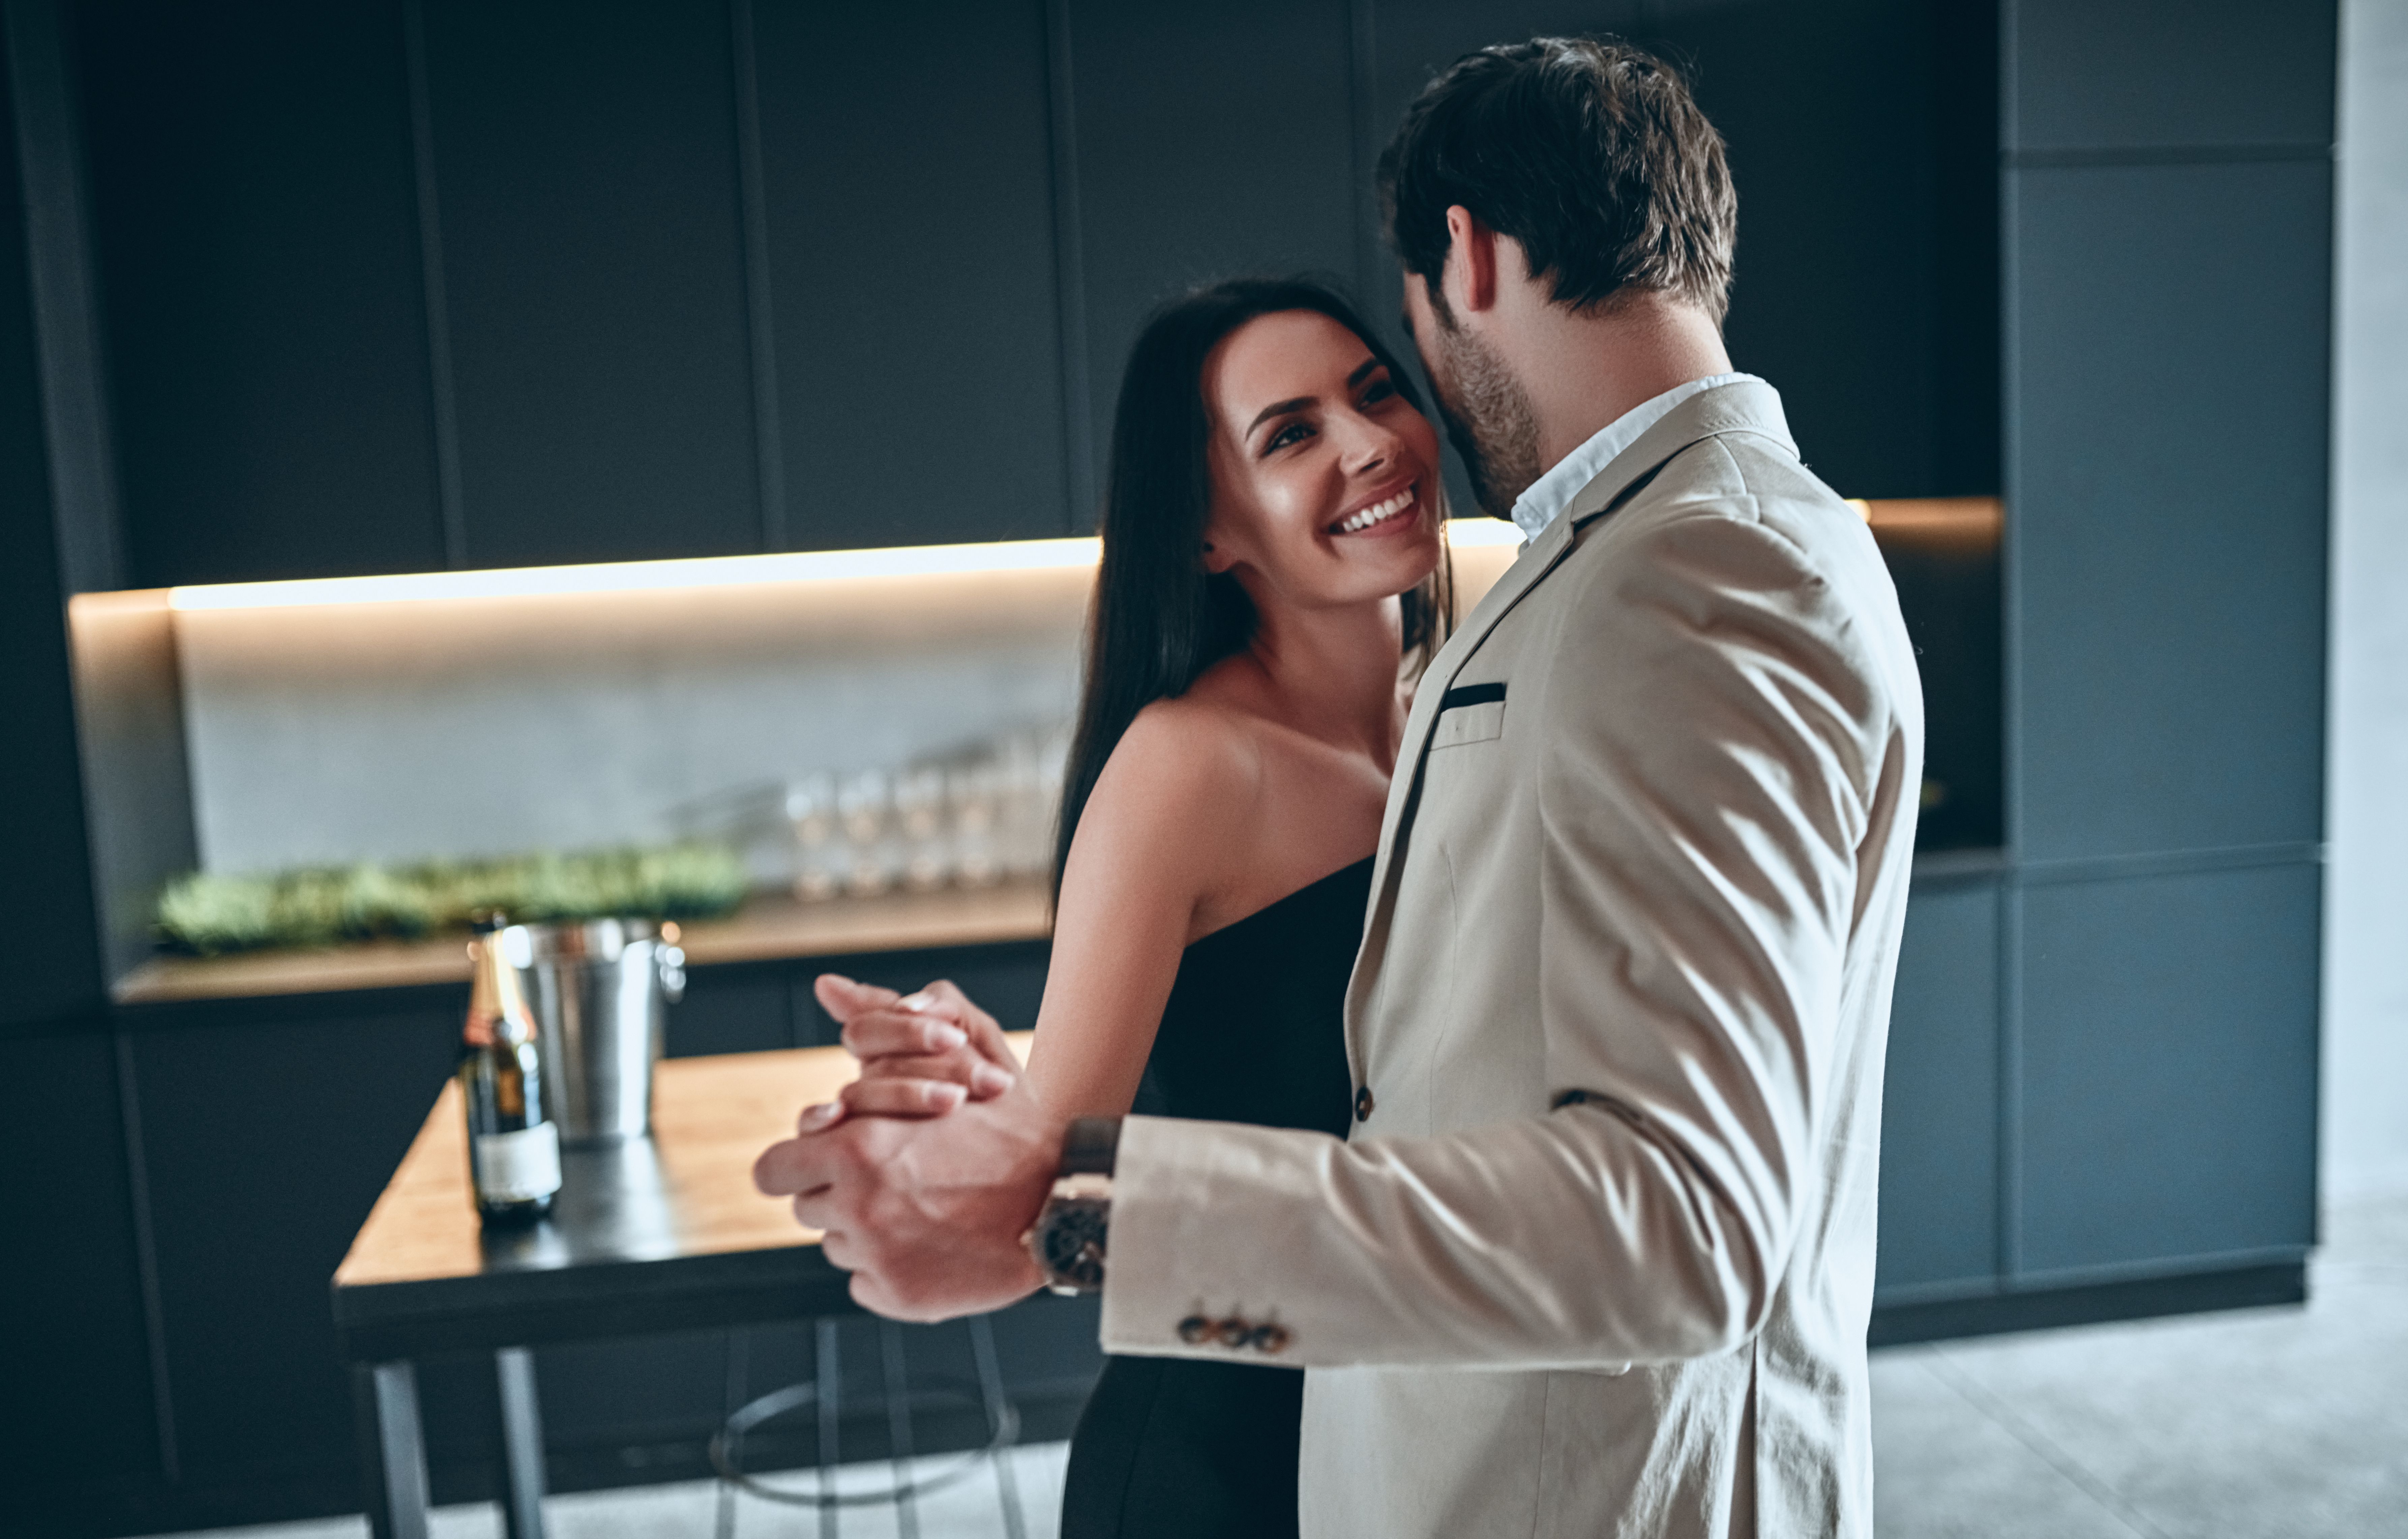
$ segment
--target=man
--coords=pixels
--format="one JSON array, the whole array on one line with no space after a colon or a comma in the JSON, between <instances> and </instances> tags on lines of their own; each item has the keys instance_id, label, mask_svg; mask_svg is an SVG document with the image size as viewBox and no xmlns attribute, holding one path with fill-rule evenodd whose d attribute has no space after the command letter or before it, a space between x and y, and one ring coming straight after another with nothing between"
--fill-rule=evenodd
<instances>
[{"instance_id":1,"label":"man","mask_svg":"<svg viewBox=\"0 0 2408 1539\"><path fill-rule=\"evenodd\" d=\"M1486 507L1512 515L1529 541L1422 680L1403 740L1345 1022L1359 1118L1351 1137L1141 1117L1068 1129L1020 1084L992 1023L946 985L910 998L824 983L867 1077L760 1161L763 1189L789 1194L870 1308L924 1319L997 1306L1045 1282L1101 1285L1108 1349L1307 1365L1301 1518L1307 1535L1865 1534L1870 1526L1866 1363L1883 1044L1909 874L1922 736L1918 683L1892 587L1863 524L1799 463L1770 386L1731 371L1719 337L1736 216L1720 141L1672 73L1618 43L1541 39L1464 58L1416 100L1380 168L1392 240L1407 271L1407 318Z\"/></svg>"}]
</instances>

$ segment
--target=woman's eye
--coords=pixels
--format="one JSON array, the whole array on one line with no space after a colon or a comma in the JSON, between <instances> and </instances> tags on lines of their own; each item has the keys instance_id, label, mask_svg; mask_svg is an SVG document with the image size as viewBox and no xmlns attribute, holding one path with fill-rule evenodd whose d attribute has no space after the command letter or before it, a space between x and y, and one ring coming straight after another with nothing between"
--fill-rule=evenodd
<instances>
[{"instance_id":1,"label":"woman's eye","mask_svg":"<svg viewBox=\"0 0 2408 1539\"><path fill-rule=\"evenodd\" d=\"M1294 422L1281 428L1265 446L1264 453L1268 454L1293 443L1301 441L1310 435L1310 428L1303 422Z\"/></svg>"},{"instance_id":2,"label":"woman's eye","mask_svg":"<svg viewBox=\"0 0 2408 1539\"><path fill-rule=\"evenodd\" d=\"M1387 380L1383 379L1373 383L1365 394L1364 402L1367 406L1383 402L1395 396L1397 393L1393 383Z\"/></svg>"}]
</instances>

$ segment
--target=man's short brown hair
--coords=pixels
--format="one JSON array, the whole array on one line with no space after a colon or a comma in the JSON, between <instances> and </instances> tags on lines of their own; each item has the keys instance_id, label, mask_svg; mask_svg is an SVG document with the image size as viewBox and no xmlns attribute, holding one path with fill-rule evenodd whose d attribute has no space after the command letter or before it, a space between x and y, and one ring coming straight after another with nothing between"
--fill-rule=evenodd
<instances>
[{"instance_id":1,"label":"man's short brown hair","mask_svg":"<svg viewBox=\"0 0 2408 1539\"><path fill-rule=\"evenodd\" d=\"M1661 292L1688 300L1720 322L1727 307L1737 206L1721 137L1702 115L1679 73L1646 51L1611 39L1541 37L1482 50L1458 60L1420 93L1379 161L1379 186L1389 238L1408 272L1421 276L1442 309L1439 280L1449 247L1445 210L1455 204L1522 246L1533 278L1551 279L1553 300L1582 310L1602 307L1627 292Z\"/></svg>"}]
</instances>

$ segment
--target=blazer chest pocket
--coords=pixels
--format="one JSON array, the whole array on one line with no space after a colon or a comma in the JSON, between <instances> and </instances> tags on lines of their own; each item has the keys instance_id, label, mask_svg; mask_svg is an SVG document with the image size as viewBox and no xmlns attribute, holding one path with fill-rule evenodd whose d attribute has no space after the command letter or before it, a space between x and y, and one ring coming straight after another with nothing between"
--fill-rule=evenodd
<instances>
[{"instance_id":1,"label":"blazer chest pocket","mask_svg":"<svg viewBox=\"0 0 2408 1539\"><path fill-rule=\"evenodd\" d=\"M1442 698L1440 712L1434 726L1429 748L1433 751L1497 739L1501 735L1504 720L1506 687L1502 681L1492 683L1462 685L1449 690Z\"/></svg>"}]
</instances>

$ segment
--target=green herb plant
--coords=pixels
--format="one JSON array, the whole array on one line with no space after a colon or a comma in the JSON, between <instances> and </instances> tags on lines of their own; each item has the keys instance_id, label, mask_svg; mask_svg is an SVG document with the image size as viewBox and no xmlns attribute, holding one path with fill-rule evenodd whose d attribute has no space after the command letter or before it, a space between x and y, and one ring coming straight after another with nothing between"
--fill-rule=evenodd
<instances>
[{"instance_id":1,"label":"green herb plant","mask_svg":"<svg viewBox=\"0 0 2408 1539\"><path fill-rule=\"evenodd\" d=\"M394 868L374 863L239 876L195 872L171 883L158 901L157 928L164 946L204 956L275 947L313 947L375 940L413 939L466 928L475 917L498 909L515 922L569 922L609 917L698 918L728 913L743 900L749 884L742 859L733 850L715 844L694 844L526 856L492 860L431 862Z\"/></svg>"}]
</instances>

